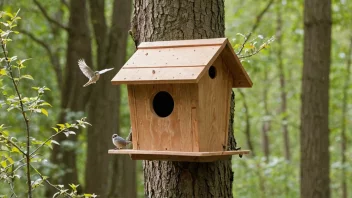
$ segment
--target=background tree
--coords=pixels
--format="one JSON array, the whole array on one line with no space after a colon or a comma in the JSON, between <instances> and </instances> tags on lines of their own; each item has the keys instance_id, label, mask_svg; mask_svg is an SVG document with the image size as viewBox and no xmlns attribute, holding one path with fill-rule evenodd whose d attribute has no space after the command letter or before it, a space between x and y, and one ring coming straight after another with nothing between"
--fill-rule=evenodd
<instances>
[{"instance_id":1,"label":"background tree","mask_svg":"<svg viewBox=\"0 0 352 198\"><path fill-rule=\"evenodd\" d=\"M331 0L326 0L322 1L316 0L305 1L304 16L304 28L305 32L304 41L304 50L302 86L302 99L301 122L301 133L300 137L301 143L301 197L330 197L330 191L329 164L330 160L329 149L329 86L330 59L331 43Z\"/></svg>"},{"instance_id":2,"label":"background tree","mask_svg":"<svg viewBox=\"0 0 352 198\"><path fill-rule=\"evenodd\" d=\"M111 24L109 28L105 14L105 0L89 0L90 10L90 14L94 32L94 36L97 48L96 53L96 58L97 71L107 67L114 67L113 72L109 72L94 85L91 95L89 109L89 119L92 123L92 127L88 129L87 137L88 139L88 144L85 181L87 192L94 192L103 197L136 197L135 162L130 160L127 156L118 157L112 155L108 155L107 150L113 147L111 140L112 134L116 133L120 133L120 87L111 85L111 80L125 62L128 30L129 30L132 5L131 0L114 0L112 8Z\"/></svg>"}]
</instances>

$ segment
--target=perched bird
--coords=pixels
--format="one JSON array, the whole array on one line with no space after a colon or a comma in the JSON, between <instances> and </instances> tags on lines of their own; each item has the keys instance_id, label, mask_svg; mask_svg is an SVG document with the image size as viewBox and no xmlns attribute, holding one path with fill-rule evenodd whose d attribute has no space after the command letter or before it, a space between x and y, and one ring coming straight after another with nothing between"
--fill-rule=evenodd
<instances>
[{"instance_id":1,"label":"perched bird","mask_svg":"<svg viewBox=\"0 0 352 198\"><path fill-rule=\"evenodd\" d=\"M126 146L130 144L132 142L124 139L116 134L113 134L112 139L113 144L115 145L117 149L126 148Z\"/></svg>"},{"instance_id":2,"label":"perched bird","mask_svg":"<svg viewBox=\"0 0 352 198\"><path fill-rule=\"evenodd\" d=\"M83 59L79 59L78 62L79 67L83 73L89 80L83 87L85 87L93 83L95 83L99 80L100 74L102 74L108 71L113 70L113 68L104 69L100 71L94 71L89 67L87 65Z\"/></svg>"}]
</instances>

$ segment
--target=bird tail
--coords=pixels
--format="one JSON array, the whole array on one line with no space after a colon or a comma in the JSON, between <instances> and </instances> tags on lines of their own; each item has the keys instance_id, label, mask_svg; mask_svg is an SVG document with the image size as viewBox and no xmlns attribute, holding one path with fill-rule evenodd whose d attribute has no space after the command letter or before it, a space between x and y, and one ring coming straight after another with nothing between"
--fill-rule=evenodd
<instances>
[{"instance_id":1,"label":"bird tail","mask_svg":"<svg viewBox=\"0 0 352 198\"><path fill-rule=\"evenodd\" d=\"M88 81L87 83L83 85L83 87L87 87L88 85L92 84L91 81Z\"/></svg>"}]
</instances>

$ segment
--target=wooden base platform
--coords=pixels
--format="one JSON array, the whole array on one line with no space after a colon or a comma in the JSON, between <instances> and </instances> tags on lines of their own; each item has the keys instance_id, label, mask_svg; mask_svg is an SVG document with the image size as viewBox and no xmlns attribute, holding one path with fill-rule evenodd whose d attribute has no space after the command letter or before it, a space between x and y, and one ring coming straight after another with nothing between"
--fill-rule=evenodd
<instances>
[{"instance_id":1,"label":"wooden base platform","mask_svg":"<svg viewBox=\"0 0 352 198\"><path fill-rule=\"evenodd\" d=\"M144 150L122 149L118 150L112 149L107 152L110 154L129 154L133 160L155 160L178 161L201 162L210 162L220 160L224 160L228 159L233 155L240 155L249 154L249 150L226 151L212 152L190 152L168 151L158 151Z\"/></svg>"}]
</instances>

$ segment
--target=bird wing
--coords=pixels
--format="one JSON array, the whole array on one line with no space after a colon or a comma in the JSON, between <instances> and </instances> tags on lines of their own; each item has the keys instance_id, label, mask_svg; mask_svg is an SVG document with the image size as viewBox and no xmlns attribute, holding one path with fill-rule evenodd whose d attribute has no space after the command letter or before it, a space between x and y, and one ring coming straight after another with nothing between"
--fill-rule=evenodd
<instances>
[{"instance_id":1,"label":"bird wing","mask_svg":"<svg viewBox=\"0 0 352 198\"><path fill-rule=\"evenodd\" d=\"M104 69L100 71L99 70L99 74L102 74L106 72L114 69L115 68L107 68L109 69Z\"/></svg>"},{"instance_id":2,"label":"bird wing","mask_svg":"<svg viewBox=\"0 0 352 198\"><path fill-rule=\"evenodd\" d=\"M83 59L79 59L81 60L78 60L78 63L79 67L84 75L88 78L90 79L91 78L94 76L94 71L90 68L89 68Z\"/></svg>"}]
</instances>

